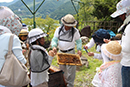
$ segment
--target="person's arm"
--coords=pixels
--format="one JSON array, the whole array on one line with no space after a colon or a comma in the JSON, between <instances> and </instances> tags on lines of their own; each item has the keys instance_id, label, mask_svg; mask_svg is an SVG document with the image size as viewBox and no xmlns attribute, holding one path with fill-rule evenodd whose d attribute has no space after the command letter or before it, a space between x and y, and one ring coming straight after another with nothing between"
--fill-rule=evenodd
<instances>
[{"instance_id":1,"label":"person's arm","mask_svg":"<svg viewBox=\"0 0 130 87\"><path fill-rule=\"evenodd\" d=\"M53 47L57 47L58 42L58 38L57 37L53 37L52 42L51 40L51 45L52 49Z\"/></svg>"},{"instance_id":2,"label":"person's arm","mask_svg":"<svg viewBox=\"0 0 130 87\"><path fill-rule=\"evenodd\" d=\"M77 40L76 41L76 42L78 53L81 58L82 55L82 51L81 53L82 47L82 42L81 38Z\"/></svg>"},{"instance_id":3,"label":"person's arm","mask_svg":"<svg viewBox=\"0 0 130 87\"><path fill-rule=\"evenodd\" d=\"M54 34L54 38L53 36L51 43L51 47L55 53L56 55L57 51L58 39L59 28L61 27L58 27L55 32Z\"/></svg>"},{"instance_id":4,"label":"person's arm","mask_svg":"<svg viewBox=\"0 0 130 87\"><path fill-rule=\"evenodd\" d=\"M89 49L93 47L95 43L93 38L91 38L89 42L89 44L88 42L85 46L84 45L85 49Z\"/></svg>"},{"instance_id":5,"label":"person's arm","mask_svg":"<svg viewBox=\"0 0 130 87\"><path fill-rule=\"evenodd\" d=\"M100 60L103 59L101 53L94 53L94 54L93 58L100 59Z\"/></svg>"},{"instance_id":6,"label":"person's arm","mask_svg":"<svg viewBox=\"0 0 130 87\"><path fill-rule=\"evenodd\" d=\"M130 54L130 44L129 46L130 42L130 38L129 40L130 36L130 24L128 25L127 25L125 29L123 34L122 35L122 39L121 44L122 48L122 52L129 54Z\"/></svg>"},{"instance_id":7,"label":"person's arm","mask_svg":"<svg viewBox=\"0 0 130 87\"><path fill-rule=\"evenodd\" d=\"M77 50L82 50L82 42L81 38L77 40L76 39Z\"/></svg>"},{"instance_id":8,"label":"person's arm","mask_svg":"<svg viewBox=\"0 0 130 87\"><path fill-rule=\"evenodd\" d=\"M15 35L14 34L13 45L12 49L14 54L18 60L24 64L26 64L27 61L26 60L22 52L22 49L21 44L19 38Z\"/></svg>"},{"instance_id":9,"label":"person's arm","mask_svg":"<svg viewBox=\"0 0 130 87\"><path fill-rule=\"evenodd\" d=\"M88 52L88 56L93 56L93 58L99 59L103 59L101 53L98 53Z\"/></svg>"},{"instance_id":10,"label":"person's arm","mask_svg":"<svg viewBox=\"0 0 130 87\"><path fill-rule=\"evenodd\" d=\"M57 50L58 38L57 37L53 37L51 44L51 46L55 54L57 54Z\"/></svg>"},{"instance_id":11,"label":"person's arm","mask_svg":"<svg viewBox=\"0 0 130 87\"><path fill-rule=\"evenodd\" d=\"M81 58L82 55L82 51L81 53L82 47L82 41L80 37L80 34L78 29L76 29L76 34L75 32L74 37L77 47L77 52L78 50L77 55L78 53Z\"/></svg>"},{"instance_id":12,"label":"person's arm","mask_svg":"<svg viewBox=\"0 0 130 87\"><path fill-rule=\"evenodd\" d=\"M48 52L49 56L49 64L53 63L52 62L53 57L54 59L55 54L56 53L52 50L51 50Z\"/></svg>"}]
</instances>

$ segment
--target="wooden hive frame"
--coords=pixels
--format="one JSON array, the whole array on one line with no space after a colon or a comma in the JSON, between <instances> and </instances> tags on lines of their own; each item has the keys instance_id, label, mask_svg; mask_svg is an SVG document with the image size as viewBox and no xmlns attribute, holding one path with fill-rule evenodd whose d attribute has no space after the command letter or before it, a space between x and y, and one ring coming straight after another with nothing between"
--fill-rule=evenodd
<instances>
[{"instance_id":1,"label":"wooden hive frame","mask_svg":"<svg viewBox=\"0 0 130 87\"><path fill-rule=\"evenodd\" d=\"M57 60L58 64L65 65L76 65L81 66L82 64L81 60L78 54L74 54L62 53L57 53Z\"/></svg>"}]
</instances>

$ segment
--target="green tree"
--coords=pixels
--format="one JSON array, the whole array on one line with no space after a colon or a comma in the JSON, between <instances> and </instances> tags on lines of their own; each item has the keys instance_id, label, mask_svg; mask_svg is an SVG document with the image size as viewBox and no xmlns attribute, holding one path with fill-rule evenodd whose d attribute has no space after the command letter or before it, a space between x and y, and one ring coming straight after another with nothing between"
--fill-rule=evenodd
<instances>
[{"instance_id":1,"label":"green tree","mask_svg":"<svg viewBox=\"0 0 130 87\"><path fill-rule=\"evenodd\" d=\"M86 26L87 25L86 21L92 20L96 19L91 15L93 8L93 1L95 0L74 0L75 3L78 3L77 7L78 5L79 7L78 12L75 16L74 14L76 20L79 22L78 26L79 24L78 28L79 30Z\"/></svg>"},{"instance_id":2,"label":"green tree","mask_svg":"<svg viewBox=\"0 0 130 87\"><path fill-rule=\"evenodd\" d=\"M93 9L93 5L91 4L93 4L93 0L81 0L81 2L79 2L80 7L79 11L78 15L79 13L79 19L80 21L84 21L91 20L93 17L91 15Z\"/></svg>"},{"instance_id":3,"label":"green tree","mask_svg":"<svg viewBox=\"0 0 130 87\"><path fill-rule=\"evenodd\" d=\"M121 0L94 0L93 6L94 8L92 14L92 16L96 17L98 20L106 21L107 19L107 21L111 20L110 14L111 15L116 9L116 4Z\"/></svg>"},{"instance_id":4,"label":"green tree","mask_svg":"<svg viewBox=\"0 0 130 87\"><path fill-rule=\"evenodd\" d=\"M33 30L33 18L25 18L21 21L24 23L28 26L29 32L32 28Z\"/></svg>"},{"instance_id":5,"label":"green tree","mask_svg":"<svg viewBox=\"0 0 130 87\"><path fill-rule=\"evenodd\" d=\"M57 20L55 20L51 18L50 18L47 14L46 19L40 18L42 17L38 17L34 20L36 20L36 27L39 28L40 28L46 33L51 37L49 38L52 38L55 30L59 25L59 21ZM25 18L22 22L26 24L28 27L30 32L31 29L33 29L33 18Z\"/></svg>"}]
</instances>

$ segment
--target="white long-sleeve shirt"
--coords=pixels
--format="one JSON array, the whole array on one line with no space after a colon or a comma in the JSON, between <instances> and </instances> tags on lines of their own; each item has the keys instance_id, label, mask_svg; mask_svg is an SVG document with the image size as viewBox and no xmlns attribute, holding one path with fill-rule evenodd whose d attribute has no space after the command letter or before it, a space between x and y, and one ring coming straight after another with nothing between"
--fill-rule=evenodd
<instances>
[{"instance_id":1,"label":"white long-sleeve shirt","mask_svg":"<svg viewBox=\"0 0 130 87\"><path fill-rule=\"evenodd\" d=\"M121 44L122 48L122 52L123 56L121 62L122 65L125 66L130 66L130 38L129 40L130 36L130 24L128 24L125 29L123 34L122 35ZM127 24L130 20L130 16L129 16L125 19L124 24Z\"/></svg>"},{"instance_id":2,"label":"white long-sleeve shirt","mask_svg":"<svg viewBox=\"0 0 130 87\"><path fill-rule=\"evenodd\" d=\"M88 49L92 48L95 44L94 40L95 39L91 38L89 43L88 43L85 45L89 48ZM94 54L93 58L100 59L102 59L102 57L100 53L94 53ZM101 51L101 46L99 45L97 45L97 47L96 51L99 52Z\"/></svg>"}]
</instances>

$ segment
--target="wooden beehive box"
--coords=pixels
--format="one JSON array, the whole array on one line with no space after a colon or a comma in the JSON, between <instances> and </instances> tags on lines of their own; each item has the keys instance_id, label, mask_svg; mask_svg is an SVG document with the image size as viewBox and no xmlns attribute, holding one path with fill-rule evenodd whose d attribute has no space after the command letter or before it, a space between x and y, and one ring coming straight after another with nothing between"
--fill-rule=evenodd
<instances>
[{"instance_id":1,"label":"wooden beehive box","mask_svg":"<svg viewBox=\"0 0 130 87\"><path fill-rule=\"evenodd\" d=\"M57 60L58 64L67 65L77 65L81 66L82 64L81 60L78 54L74 54L62 53L57 53Z\"/></svg>"}]
</instances>

